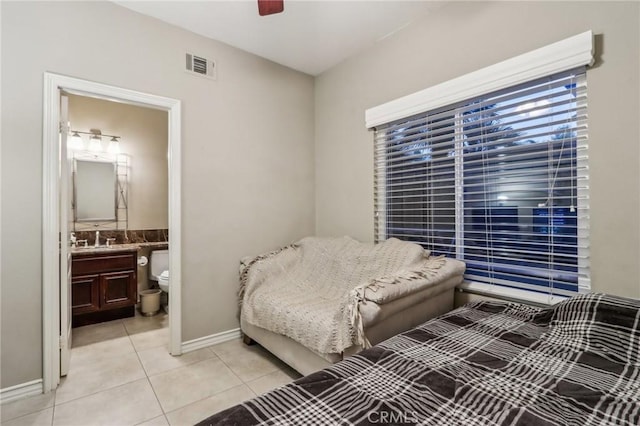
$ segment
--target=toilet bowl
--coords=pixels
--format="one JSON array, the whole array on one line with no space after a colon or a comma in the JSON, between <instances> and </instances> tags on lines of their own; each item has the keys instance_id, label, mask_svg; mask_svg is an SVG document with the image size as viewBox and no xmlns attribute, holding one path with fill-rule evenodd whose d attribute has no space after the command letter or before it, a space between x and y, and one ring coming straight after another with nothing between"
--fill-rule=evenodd
<instances>
[{"instance_id":1,"label":"toilet bowl","mask_svg":"<svg viewBox=\"0 0 640 426\"><path fill-rule=\"evenodd\" d=\"M167 293L169 292L169 271L165 270L158 276L158 280L159 288L163 291Z\"/></svg>"},{"instance_id":2,"label":"toilet bowl","mask_svg":"<svg viewBox=\"0 0 640 426\"><path fill-rule=\"evenodd\" d=\"M149 278L154 281L158 282L160 289L167 293L169 292L169 250L153 250L150 255L150 263Z\"/></svg>"},{"instance_id":3,"label":"toilet bowl","mask_svg":"<svg viewBox=\"0 0 640 426\"><path fill-rule=\"evenodd\" d=\"M158 282L159 287L163 292L162 303L164 311L169 313L167 300L168 302L169 284L169 250L154 250L150 252L149 279Z\"/></svg>"}]
</instances>

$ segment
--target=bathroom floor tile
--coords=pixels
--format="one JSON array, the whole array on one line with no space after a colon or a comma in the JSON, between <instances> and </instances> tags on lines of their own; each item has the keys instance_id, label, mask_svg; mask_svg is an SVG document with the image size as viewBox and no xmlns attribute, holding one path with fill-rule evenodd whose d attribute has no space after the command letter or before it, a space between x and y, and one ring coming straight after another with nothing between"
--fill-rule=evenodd
<instances>
[{"instance_id":1,"label":"bathroom floor tile","mask_svg":"<svg viewBox=\"0 0 640 426\"><path fill-rule=\"evenodd\" d=\"M245 382L248 382L275 371L281 368L284 364L274 356L259 345L245 345L241 340L238 339L223 343L210 347L214 352L233 372Z\"/></svg>"},{"instance_id":2,"label":"bathroom floor tile","mask_svg":"<svg viewBox=\"0 0 640 426\"><path fill-rule=\"evenodd\" d=\"M146 379L142 379L66 403L60 405L56 404L53 422L53 426L84 425L134 425L152 419L163 414L151 386Z\"/></svg>"},{"instance_id":3,"label":"bathroom floor tile","mask_svg":"<svg viewBox=\"0 0 640 426\"><path fill-rule=\"evenodd\" d=\"M247 384L252 390L256 395L259 395L289 383L296 379L287 373L281 370L277 370L252 381L247 382Z\"/></svg>"},{"instance_id":4,"label":"bathroom floor tile","mask_svg":"<svg viewBox=\"0 0 640 426\"><path fill-rule=\"evenodd\" d=\"M255 395L247 386L243 384L224 391L171 412L166 415L171 426L192 425L216 413L254 397Z\"/></svg>"},{"instance_id":5,"label":"bathroom floor tile","mask_svg":"<svg viewBox=\"0 0 640 426\"><path fill-rule=\"evenodd\" d=\"M179 356L172 356L164 346L139 351L138 355L143 366L148 376L156 375L173 369L182 367L211 358L216 358L216 356L210 349L206 348L201 349L183 354Z\"/></svg>"},{"instance_id":6,"label":"bathroom floor tile","mask_svg":"<svg viewBox=\"0 0 640 426\"><path fill-rule=\"evenodd\" d=\"M141 315L123 319L122 321L128 334L130 335L162 328L168 328L169 324L169 318L167 314L162 311L160 313L154 316L150 317L143 316Z\"/></svg>"},{"instance_id":7,"label":"bathroom floor tile","mask_svg":"<svg viewBox=\"0 0 640 426\"><path fill-rule=\"evenodd\" d=\"M72 348L71 353L71 365L70 367L72 370L86 363L95 363L96 359L109 358L117 357L126 354L135 352L134 346L128 336L125 336L112 339L76 347Z\"/></svg>"},{"instance_id":8,"label":"bathroom floor tile","mask_svg":"<svg viewBox=\"0 0 640 426\"><path fill-rule=\"evenodd\" d=\"M168 352L169 338L169 328L163 328L154 330L141 332L136 334L133 334L129 336L133 344L136 351L142 351L148 349L159 347L164 347Z\"/></svg>"},{"instance_id":9,"label":"bathroom floor tile","mask_svg":"<svg viewBox=\"0 0 640 426\"><path fill-rule=\"evenodd\" d=\"M127 332L121 320L115 320L107 322L75 328L72 331L72 347L74 348L121 337L127 337Z\"/></svg>"},{"instance_id":10,"label":"bathroom floor tile","mask_svg":"<svg viewBox=\"0 0 640 426\"><path fill-rule=\"evenodd\" d=\"M51 407L46 409L27 415L10 420L6 422L2 421L1 426L51 426L53 417L54 409L55 408Z\"/></svg>"},{"instance_id":11,"label":"bathroom floor tile","mask_svg":"<svg viewBox=\"0 0 640 426\"><path fill-rule=\"evenodd\" d=\"M145 373L136 353L131 353L109 358L96 358L95 362L91 363L85 363L78 366L72 366L68 376L63 379L56 393L56 405L78 398L134 381L145 377Z\"/></svg>"},{"instance_id":12,"label":"bathroom floor tile","mask_svg":"<svg viewBox=\"0 0 640 426\"><path fill-rule=\"evenodd\" d=\"M223 362L216 358L212 358L150 377L148 377L165 413L169 412L236 386L242 383Z\"/></svg>"}]
</instances>

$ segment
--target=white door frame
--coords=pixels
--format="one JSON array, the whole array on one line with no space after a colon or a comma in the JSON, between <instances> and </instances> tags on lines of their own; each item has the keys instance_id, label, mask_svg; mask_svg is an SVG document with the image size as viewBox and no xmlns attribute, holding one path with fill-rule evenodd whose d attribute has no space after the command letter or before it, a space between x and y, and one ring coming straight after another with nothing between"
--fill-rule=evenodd
<instances>
[{"instance_id":1,"label":"white door frame","mask_svg":"<svg viewBox=\"0 0 640 426\"><path fill-rule=\"evenodd\" d=\"M173 356L181 354L181 176L181 101L57 74L44 72L43 113L43 190L42 285L43 345L43 391L47 392L56 389L60 378L60 343L59 339L60 301L59 276L60 272L59 251L59 215L57 206L59 187L58 183L59 157L60 94L62 90L74 94L168 111L168 156L169 198L168 223L171 234L169 267L171 272L171 285L169 291L169 318L170 336L169 351ZM64 244L68 236L62 236Z\"/></svg>"}]
</instances>

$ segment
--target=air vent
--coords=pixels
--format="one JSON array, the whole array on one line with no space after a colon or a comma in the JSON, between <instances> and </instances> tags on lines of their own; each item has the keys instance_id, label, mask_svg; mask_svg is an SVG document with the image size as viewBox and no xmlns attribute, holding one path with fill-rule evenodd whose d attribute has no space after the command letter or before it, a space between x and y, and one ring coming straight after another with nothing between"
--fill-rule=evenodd
<instances>
[{"instance_id":1,"label":"air vent","mask_svg":"<svg viewBox=\"0 0 640 426\"><path fill-rule=\"evenodd\" d=\"M207 59L190 53L186 53L186 71L190 73L198 75L212 79L216 79L217 74L216 65L214 60Z\"/></svg>"}]
</instances>

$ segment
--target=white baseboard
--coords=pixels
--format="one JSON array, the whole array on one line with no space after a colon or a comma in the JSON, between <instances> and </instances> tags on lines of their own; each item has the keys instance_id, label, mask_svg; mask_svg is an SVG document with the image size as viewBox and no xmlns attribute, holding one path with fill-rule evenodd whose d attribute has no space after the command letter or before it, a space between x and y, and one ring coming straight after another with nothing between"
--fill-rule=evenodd
<instances>
[{"instance_id":1,"label":"white baseboard","mask_svg":"<svg viewBox=\"0 0 640 426\"><path fill-rule=\"evenodd\" d=\"M240 328L236 328L207 336L188 341L182 343L182 353L190 352L199 349L228 341L240 338L242 335Z\"/></svg>"},{"instance_id":2,"label":"white baseboard","mask_svg":"<svg viewBox=\"0 0 640 426\"><path fill-rule=\"evenodd\" d=\"M4 404L18 399L43 393L43 380L41 379L31 381L6 388L0 390L0 403Z\"/></svg>"}]
</instances>

